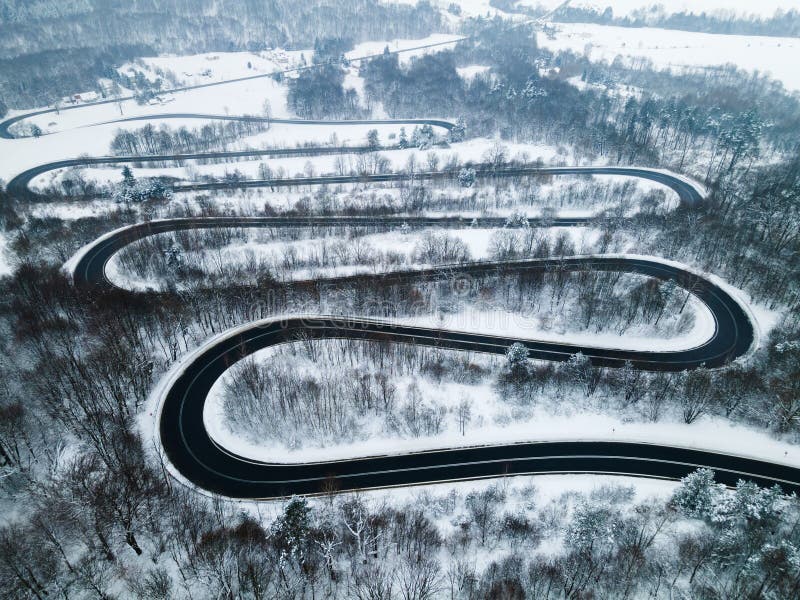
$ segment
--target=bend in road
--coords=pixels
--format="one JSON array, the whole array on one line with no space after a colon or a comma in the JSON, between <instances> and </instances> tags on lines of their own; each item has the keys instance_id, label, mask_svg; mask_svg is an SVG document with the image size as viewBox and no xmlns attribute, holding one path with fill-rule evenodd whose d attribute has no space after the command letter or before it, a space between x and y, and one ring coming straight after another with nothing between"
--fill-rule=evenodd
<instances>
[{"instance_id":1,"label":"bend in road","mask_svg":"<svg viewBox=\"0 0 800 600\"><path fill-rule=\"evenodd\" d=\"M472 263L368 275L357 275L288 284L295 286L364 285L403 285L464 275L479 278L505 273L590 270L627 271L681 284L708 306L717 321L713 338L695 348L676 352L639 352L502 337L403 325L361 318L291 318L250 324L202 349L174 377L162 396L159 413L159 436L168 461L184 478L203 489L236 498L269 498L293 494L407 485L525 473L583 472L624 474L675 479L702 465L714 469L720 482L732 484L739 478L751 479L763 485L778 483L786 490L800 490L800 470L744 457L661 445L595 441L577 442L549 442L475 447L338 461L287 465L258 462L240 457L216 444L206 433L201 415L210 386L236 360L259 349L309 338L346 338L421 345L499 354L518 341L527 347L531 358L562 361L581 351L597 366L618 367L628 362L635 368L656 371L676 371L703 365L711 368L723 366L748 351L754 340L753 326L741 305L724 290L707 279L667 263L639 258L592 256L490 263ZM87 248L74 267L74 283L91 295L112 287L105 275L105 263L124 246L147 235L184 229L216 227L293 227L361 225L359 218L263 218L223 217L214 219L178 219L139 224L104 237ZM633 176L658 181L674 189L684 204L695 204L703 198L699 187L681 178L658 170L618 167L512 168L497 170L481 167L478 174L487 177L520 177L540 175L609 174ZM269 186L402 180L406 174L383 174L365 177L339 176L242 183ZM465 221L421 218L414 225L464 226ZM454 173L415 173L414 178L454 177ZM392 227L401 217L385 217L377 223ZM128 161L161 160L166 157L130 157ZM117 157L101 157L92 161L121 162ZM582 224L578 221L545 223L549 225ZM193 189L204 189L201 184L187 184ZM16 185L28 185L24 177Z\"/></svg>"},{"instance_id":2,"label":"bend in road","mask_svg":"<svg viewBox=\"0 0 800 600\"><path fill-rule=\"evenodd\" d=\"M173 161L179 163L187 160L243 158L262 156L280 157L289 156L328 155L371 152L374 148L363 146L347 147L318 147L158 155L86 157L49 162L26 170L13 177L6 186L9 194L19 197L37 198L38 194L29 188L30 182L36 177L50 171L75 166L83 166ZM614 175L639 178L663 184L676 192L681 202L690 206L701 202L704 196L702 186L683 177L658 169L638 167L592 166L562 167L495 167L483 164L474 165L477 178L502 178L575 175ZM245 189L263 187L273 188L307 185L333 185L353 183L366 183L443 180L454 179L458 173L450 170L412 173L391 173L352 175L334 175L263 180L251 180L193 183L179 183L172 186L174 192L193 191Z\"/></svg>"},{"instance_id":3,"label":"bend in road","mask_svg":"<svg viewBox=\"0 0 800 600\"><path fill-rule=\"evenodd\" d=\"M0 121L0 139L16 139L9 129L14 124L35 116L108 104L135 99L135 94L121 97L63 107L43 109L20 114L10 118ZM284 75L318 68L328 63L322 63L287 69L215 82L179 87L160 92L164 94L172 94L201 89L220 86L232 83L247 81ZM462 37L456 39L417 46L388 52L390 54L399 54L457 43L470 38ZM351 63L382 56L386 53L382 52L348 59Z\"/></svg>"},{"instance_id":4,"label":"bend in road","mask_svg":"<svg viewBox=\"0 0 800 600\"><path fill-rule=\"evenodd\" d=\"M348 317L318 317L270 320L240 327L234 334L208 345L179 368L181 374L171 381L160 401L159 434L168 462L184 478L202 489L232 497L264 499L289 495L418 484L514 474L580 472L625 474L676 479L703 465L716 471L718 480L731 485L741 477L766 485L778 483L786 490L800 489L800 472L793 468L748 458L662 445L594 441L578 442L546 442L465 448L309 464L290 465L262 463L240 457L215 443L203 427L203 406L212 384L236 360L262 348L304 339L343 338L424 345L457 350L502 354L514 342L524 343L533 359L564 361L579 351L588 356L595 365L618 367L628 362L638 369L676 371L699 366L720 367L746 352L753 340L752 325L739 303L716 285L680 268L653 260L601 256L454 265L436 268L315 280L313 285L401 285L465 275L477 278L499 273L553 270L600 270L633 272L684 285L710 307L718 324L712 339L699 347L679 352L637 352L526 340L410 326L372 319ZM74 268L74 284L90 292L111 287L104 273L106 262L124 246L147 235L198 227L291 227L365 225L365 220L357 218L254 218L226 217L210 219L182 219L155 221L126 228L89 247ZM448 226L466 225L465 221L446 219L437 224ZM415 226L434 225L438 220L422 218ZM400 218L394 218L384 226L396 225Z\"/></svg>"}]
</instances>

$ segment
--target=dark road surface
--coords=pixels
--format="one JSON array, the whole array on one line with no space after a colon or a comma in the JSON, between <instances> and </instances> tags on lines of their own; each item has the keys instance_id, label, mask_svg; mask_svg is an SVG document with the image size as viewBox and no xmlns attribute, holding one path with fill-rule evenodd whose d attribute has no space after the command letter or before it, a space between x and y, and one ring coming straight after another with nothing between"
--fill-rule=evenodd
<instances>
[{"instance_id":1,"label":"dark road surface","mask_svg":"<svg viewBox=\"0 0 800 600\"><path fill-rule=\"evenodd\" d=\"M231 357L240 357L269 346L304 338L346 338L408 343L502 354L513 339L393 325L367 319L338 320L333 318L313 317L255 324L204 349L170 385L163 402L160 417L160 438L169 461L187 479L203 489L234 498L270 498L290 495L416 484L526 473L611 473L674 479L682 477L701 465L714 469L718 481L732 486L740 477L765 485L780 484L785 491L800 490L800 473L798 469L730 455L661 445L602 441L546 442L482 446L303 464L269 464L242 458L219 446L208 436L203 423L203 407L209 389L231 364ZM572 348L535 350L543 344L524 342L532 349L531 356L562 360ZM649 363L661 369L667 363ZM663 352L649 360L664 358ZM589 350L594 355L606 354Z\"/></svg>"},{"instance_id":2,"label":"dark road surface","mask_svg":"<svg viewBox=\"0 0 800 600\"><path fill-rule=\"evenodd\" d=\"M326 147L231 151L167 155L86 157L56 161L42 164L24 171L13 177L7 184L7 192L14 197L36 199L39 195L28 188L33 178L50 171L66 167L111 164L122 164L172 161L179 163L188 160L247 158L260 156L269 157L328 155L369 152L375 149L366 146L356 147ZM484 165L475 165L476 176L480 178L504 178L561 175L614 175L639 178L657 182L674 189L683 204L694 205L702 200L702 196L694 186L675 176L655 169L631 167L594 166L578 167L511 167L497 168ZM386 173L370 175L331 175L264 180L245 180L228 182L176 183L171 187L175 192L242 189L263 187L272 189L306 185L333 185L355 183L367 183L440 180L455 179L458 173L450 171L408 173Z\"/></svg>"},{"instance_id":3,"label":"dark road surface","mask_svg":"<svg viewBox=\"0 0 800 600\"><path fill-rule=\"evenodd\" d=\"M359 339L500 354L516 341L526 346L532 359L563 361L580 351L597 366L620 367L629 361L635 369L674 372L699 367L720 368L746 353L754 343L754 325L741 305L722 288L702 276L656 260L619 256L594 256L463 264L290 283L285 286L315 286L323 294L327 285L408 285L461 277L467 279L507 273L554 271L606 271L636 273L677 284L706 304L716 320L713 337L693 349L678 351L627 351L402 325L367 318L314 316L252 322L206 344L173 370L159 400L159 437L169 464L185 479L206 491L234 498L265 499L292 495L410 485L520 474L565 473L594 473L677 479L700 467L712 468L719 482L732 486L739 479L749 479L761 485L779 484L786 492L800 492L800 469L734 455L656 444L607 441L609 431L597 431L597 440L499 444L299 464L264 463L241 457L216 444L205 429L202 412L211 386L234 362L258 350L303 339ZM175 219L142 223L105 236L86 248L72 270L74 284L89 297L112 291L104 268L117 251L140 238L164 232L213 227L318 227L357 226L392 229L406 223L413 227L467 227L472 219L408 217L289 217L269 218L223 217ZM83 157L42 164L17 175L6 186L10 195L37 199L28 186L35 176L63 167L192 160L358 153L373 150L367 147L319 147L127 157ZM628 167L500 167L476 165L477 177L488 178L563 175L619 175L659 182L675 190L684 205L695 205L704 198L698 188L678 177L652 169ZM256 187L279 188L289 186L455 179L454 172L424 172L411 175L402 173L308 177L288 179L173 184L174 191L221 190ZM179 113L119 118L105 123L175 118L213 120L266 121L264 117ZM451 129L454 124L437 118L381 121L352 121L363 124L426 124ZM0 121L0 138L13 139L8 127L30 117L55 112L46 108ZM585 225L590 219L529 220L534 227ZM173 93L277 75L269 73L169 90ZM479 227L501 227L505 219L478 219ZM70 110L119 101L115 99L59 109ZM268 119L273 123L301 124L310 122L291 119ZM311 124L342 124L334 121L318 121ZM401 52L442 44L435 43Z\"/></svg>"},{"instance_id":4,"label":"dark road surface","mask_svg":"<svg viewBox=\"0 0 800 600\"><path fill-rule=\"evenodd\" d=\"M477 277L500 273L551 270L597 270L636 273L674 282L688 289L710 308L717 325L712 339L694 349L671 352L626 351L398 325L377 320L348 317L312 317L254 323L204 349L168 387L161 406L160 439L169 461L186 479L206 490L236 498L264 498L329 491L405 485L523 473L612 473L676 479L703 465L716 471L718 481L732 485L741 477L764 485L779 484L786 490L800 490L800 471L790 467L718 453L661 445L601 441L553 442L484 446L308 464L267 464L239 457L214 443L205 430L202 417L206 395L217 378L237 360L257 350L303 338L346 338L417 344L459 350L503 354L514 341L526 344L531 358L562 361L581 351L597 366L620 367L628 360L635 368L654 371L679 371L703 365L714 369L746 353L753 341L753 326L739 303L716 285L683 269L653 260L619 257L569 257L561 259L523 260L498 263L471 263L426 269L332 278L313 282L323 288L328 284L409 284L467 276ZM151 234L195 228L228 227L289 227L376 226L394 228L405 222L414 227L468 227L471 221L454 218L352 217L276 218L222 217L157 221L136 225L106 237L90 247L76 264L73 274L75 284L90 293L111 287L104 272L106 262L124 246ZM585 219L561 219L546 223L555 226L582 225ZM502 226L501 219L480 219L479 227Z\"/></svg>"},{"instance_id":5,"label":"dark road surface","mask_svg":"<svg viewBox=\"0 0 800 600\"><path fill-rule=\"evenodd\" d=\"M9 129L13 125L35 116L66 111L71 111L94 106L105 105L127 100L132 100L136 96L127 96L55 108L50 108L22 113L13 117L0 121L0 139L16 139ZM167 95L201 89L226 85L232 83L268 78L319 68L325 63L291 68L267 73L263 73L226 80L174 88L158 92L162 95ZM389 51L389 54L401 54L446 45L455 44L468 38L464 37L446 41L428 44L397 50ZM348 59L350 63L357 62L372 58L384 56L386 52L382 52ZM146 119L171 118L164 115L153 115L144 117ZM183 115L183 118L192 118L183 113L177 113ZM418 122L434 121L423 119ZM130 120L141 120L138 117ZM119 122L126 120L122 118Z\"/></svg>"}]
</instances>

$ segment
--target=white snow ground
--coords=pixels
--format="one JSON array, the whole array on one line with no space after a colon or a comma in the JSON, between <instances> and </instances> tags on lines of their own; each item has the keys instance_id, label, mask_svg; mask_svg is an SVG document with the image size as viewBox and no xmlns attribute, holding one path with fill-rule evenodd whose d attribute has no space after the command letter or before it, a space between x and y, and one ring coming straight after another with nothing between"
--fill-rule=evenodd
<instances>
[{"instance_id":1,"label":"white snow ground","mask_svg":"<svg viewBox=\"0 0 800 600\"><path fill-rule=\"evenodd\" d=\"M723 419L705 417L690 425L679 423L625 423L610 415L592 413L564 415L537 414L527 421L500 426L482 424L466 441L467 445L502 443L513 441L549 441L561 439L616 439L649 443L662 443L742 455L794 465L800 464L800 447L775 439L764 432L731 423ZM204 410L204 422L212 437L224 447L244 456L259 460L280 461L317 461L371 454L386 454L387 440L380 438L322 449L304 448L294 451L277 444L268 445L255 444L232 432L226 427L221 408L221 382L217 381ZM465 438L456 431L450 431L446 435L406 440L391 440L391 453L465 445ZM705 274L738 298L750 313L757 329L757 346L777 320L777 314L762 307L752 310L744 299L745 294L715 276ZM173 369L172 379L181 369L181 361ZM480 405L481 396L473 403L473 407ZM673 261L657 259L668 264L678 264ZM473 385L471 396L477 390ZM456 392L451 397L460 397Z\"/></svg>"},{"instance_id":2,"label":"white snow ground","mask_svg":"<svg viewBox=\"0 0 800 600\"><path fill-rule=\"evenodd\" d=\"M0 277L8 275L14 272L14 267L11 262L10 257L10 253L7 247L9 240L7 234L0 234Z\"/></svg>"},{"instance_id":3,"label":"white snow ground","mask_svg":"<svg viewBox=\"0 0 800 600\"><path fill-rule=\"evenodd\" d=\"M401 64L406 64L416 57L433 52L451 49L456 41L464 37L462 35L441 33L437 33L421 39L398 39L387 41L370 41L357 44L353 49L344 55L351 60L361 56L380 54L387 47L393 52L416 47L427 46L432 47L400 53L399 58Z\"/></svg>"},{"instance_id":4,"label":"white snow ground","mask_svg":"<svg viewBox=\"0 0 800 600\"><path fill-rule=\"evenodd\" d=\"M222 406L221 386L218 381L206 402L204 410L204 424L211 438L219 445L245 458L276 463L316 462L478 445L495 445L530 442L575 441L623 441L685 447L749 457L794 466L800 465L800 449L798 445L777 440L769 434L716 417L703 417L691 424L661 421L655 423L627 422L608 414L596 412L574 412L569 414L555 415L540 410L533 413L528 419L498 425L492 419L503 411L508 412L509 406L497 406L498 402L491 400L488 391L477 386L452 386L456 398L467 392L472 400L473 423L482 415L481 426L469 425L464 437L454 426L439 436L402 439L376 437L367 440L319 448L310 446L290 450L283 444L255 443L229 430Z\"/></svg>"},{"instance_id":5,"label":"white snow ground","mask_svg":"<svg viewBox=\"0 0 800 600\"><path fill-rule=\"evenodd\" d=\"M778 10L786 10L798 7L796 0L762 0L755 2L748 0L569 0L570 7L593 9L601 13L607 7L612 8L614 17L631 16L634 11L656 9L661 13L667 15L685 12L690 12L695 14L708 13L728 16L733 15L740 18L753 17L761 18L770 17ZM564 0L517 0L517 6L544 7L548 9L553 9L563 4Z\"/></svg>"},{"instance_id":6,"label":"white snow ground","mask_svg":"<svg viewBox=\"0 0 800 600\"><path fill-rule=\"evenodd\" d=\"M157 70L174 73L180 86L197 85L255 75L272 73L301 66L304 59L309 64L313 59L313 49L290 51L278 48L270 51L252 52L214 52L191 55L164 55L156 57L143 57L136 61L123 64L118 70L122 74L132 76L137 71L143 72L147 78L152 81L159 77Z\"/></svg>"},{"instance_id":7,"label":"white snow ground","mask_svg":"<svg viewBox=\"0 0 800 600\"><path fill-rule=\"evenodd\" d=\"M159 95L165 104L141 105L132 100L45 114L28 119L24 123L39 126L43 132L53 133L42 137L10 140L0 139L0 180L7 180L24 170L45 162L76 157L83 154L94 156L106 155L113 135L120 128L131 129L150 123L157 127L163 122L175 126L200 127L203 120L159 120L88 126L121 118L169 113L193 113L243 115L262 115L267 100L271 116L277 118L293 117L286 104L287 86L267 77L172 94L167 91ZM289 56L287 62L282 64L274 53L214 53L177 57L142 58L143 63L153 69L158 67L175 71L190 83L207 83L267 72L270 64L275 64L277 70L294 67L301 53L309 61L314 53L310 50L284 53ZM401 54L401 60L410 60L413 56L445 50L460 36L449 34L435 34L421 39L384 40L366 43L350 54L354 57L373 52L380 53L388 45L393 51L433 44L443 44ZM286 132L285 144L292 145L297 141L329 142L331 129L315 133L304 125ZM361 84L356 75L354 66L347 82L357 90ZM206 68L212 68L212 76L196 79L195 75ZM8 117L37 109L9 110ZM131 64L122 67L128 70L143 67ZM270 139L268 132L261 141ZM254 68L247 69L248 60ZM376 109L376 117L383 116ZM432 117L444 115L425 115Z\"/></svg>"},{"instance_id":8,"label":"white snow ground","mask_svg":"<svg viewBox=\"0 0 800 600\"><path fill-rule=\"evenodd\" d=\"M483 163L495 145L500 144L505 150L508 158L527 162L541 160L543 164L552 166L601 164L577 160L565 150L554 146L500 141L488 138L473 138L462 142L454 143L445 149L420 150L416 148L381 150L379 154L389 160L392 170L406 169L412 156L418 172L428 170L427 164L431 152L439 157L439 168L455 155L461 163ZM266 162L274 174L282 167L285 178L304 173L309 164L316 175L337 174L341 162L346 172L359 171L363 161L368 159L369 155L346 154L306 157L271 158L267 157L205 165L192 164L190 177L186 167L134 167L135 176L140 177L171 176L190 181L196 174L222 176L237 169L250 179L258 178L259 163ZM332 135L336 134L337 143L348 145L364 145L369 129L377 129L382 143L392 143L391 134L398 136L401 125L387 125L373 126L361 125L313 126L273 125L269 131L242 140L242 146L255 148L280 142L290 148L302 142L313 142L321 145L330 144ZM121 181L121 168L117 165L100 165L80 170L87 179L100 183L113 183ZM39 189L58 182L64 170L53 170L38 176L31 181L31 189ZM671 189L642 180L642 189L665 189L670 196L674 195ZM405 126L407 134L411 134L414 126Z\"/></svg>"},{"instance_id":9,"label":"white snow ground","mask_svg":"<svg viewBox=\"0 0 800 600\"><path fill-rule=\"evenodd\" d=\"M570 50L579 54L586 53L592 61L604 60L611 62L619 55L629 60L643 58L651 60L656 68L668 68L679 71L732 64L741 69L751 72L767 73L781 82L790 91L800 91L800 69L796 69L796 58L800 52L800 38L729 35L689 32L655 28L631 28L578 23L574 24L556 23L557 32L553 38L541 34L536 37L539 45L554 51Z\"/></svg>"}]
</instances>

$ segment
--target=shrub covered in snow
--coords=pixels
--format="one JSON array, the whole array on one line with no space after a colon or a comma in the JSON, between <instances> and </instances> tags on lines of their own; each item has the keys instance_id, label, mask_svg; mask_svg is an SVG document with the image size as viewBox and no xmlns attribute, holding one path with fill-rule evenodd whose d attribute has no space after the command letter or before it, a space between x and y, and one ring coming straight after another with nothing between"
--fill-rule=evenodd
<instances>
[{"instance_id":1,"label":"shrub covered in snow","mask_svg":"<svg viewBox=\"0 0 800 600\"><path fill-rule=\"evenodd\" d=\"M113 193L113 197L116 202L125 203L139 203L150 200L155 201L163 201L172 199L172 190L161 181L157 179L141 179L131 183L124 181L114 187Z\"/></svg>"}]
</instances>

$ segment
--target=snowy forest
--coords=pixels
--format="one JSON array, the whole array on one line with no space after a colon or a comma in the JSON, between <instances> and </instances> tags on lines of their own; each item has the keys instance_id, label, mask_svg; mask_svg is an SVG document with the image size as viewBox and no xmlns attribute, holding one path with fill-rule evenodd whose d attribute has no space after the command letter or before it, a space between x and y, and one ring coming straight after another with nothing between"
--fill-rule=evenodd
<instances>
[{"instance_id":1,"label":"snowy forest","mask_svg":"<svg viewBox=\"0 0 800 600\"><path fill-rule=\"evenodd\" d=\"M793 61L800 18L789 2L757 11L700 9L607 2L433 2L204 0L27 2L0 0L0 29L0 451L0 596L10 598L475 600L484 599L800 599L800 83L764 62L754 69L735 56L775 51ZM742 44L731 60L693 65L701 44ZM599 57L600 33L587 43L575 26L606 32L613 59ZM686 41L654 50L661 28Z\"/></svg>"}]
</instances>

